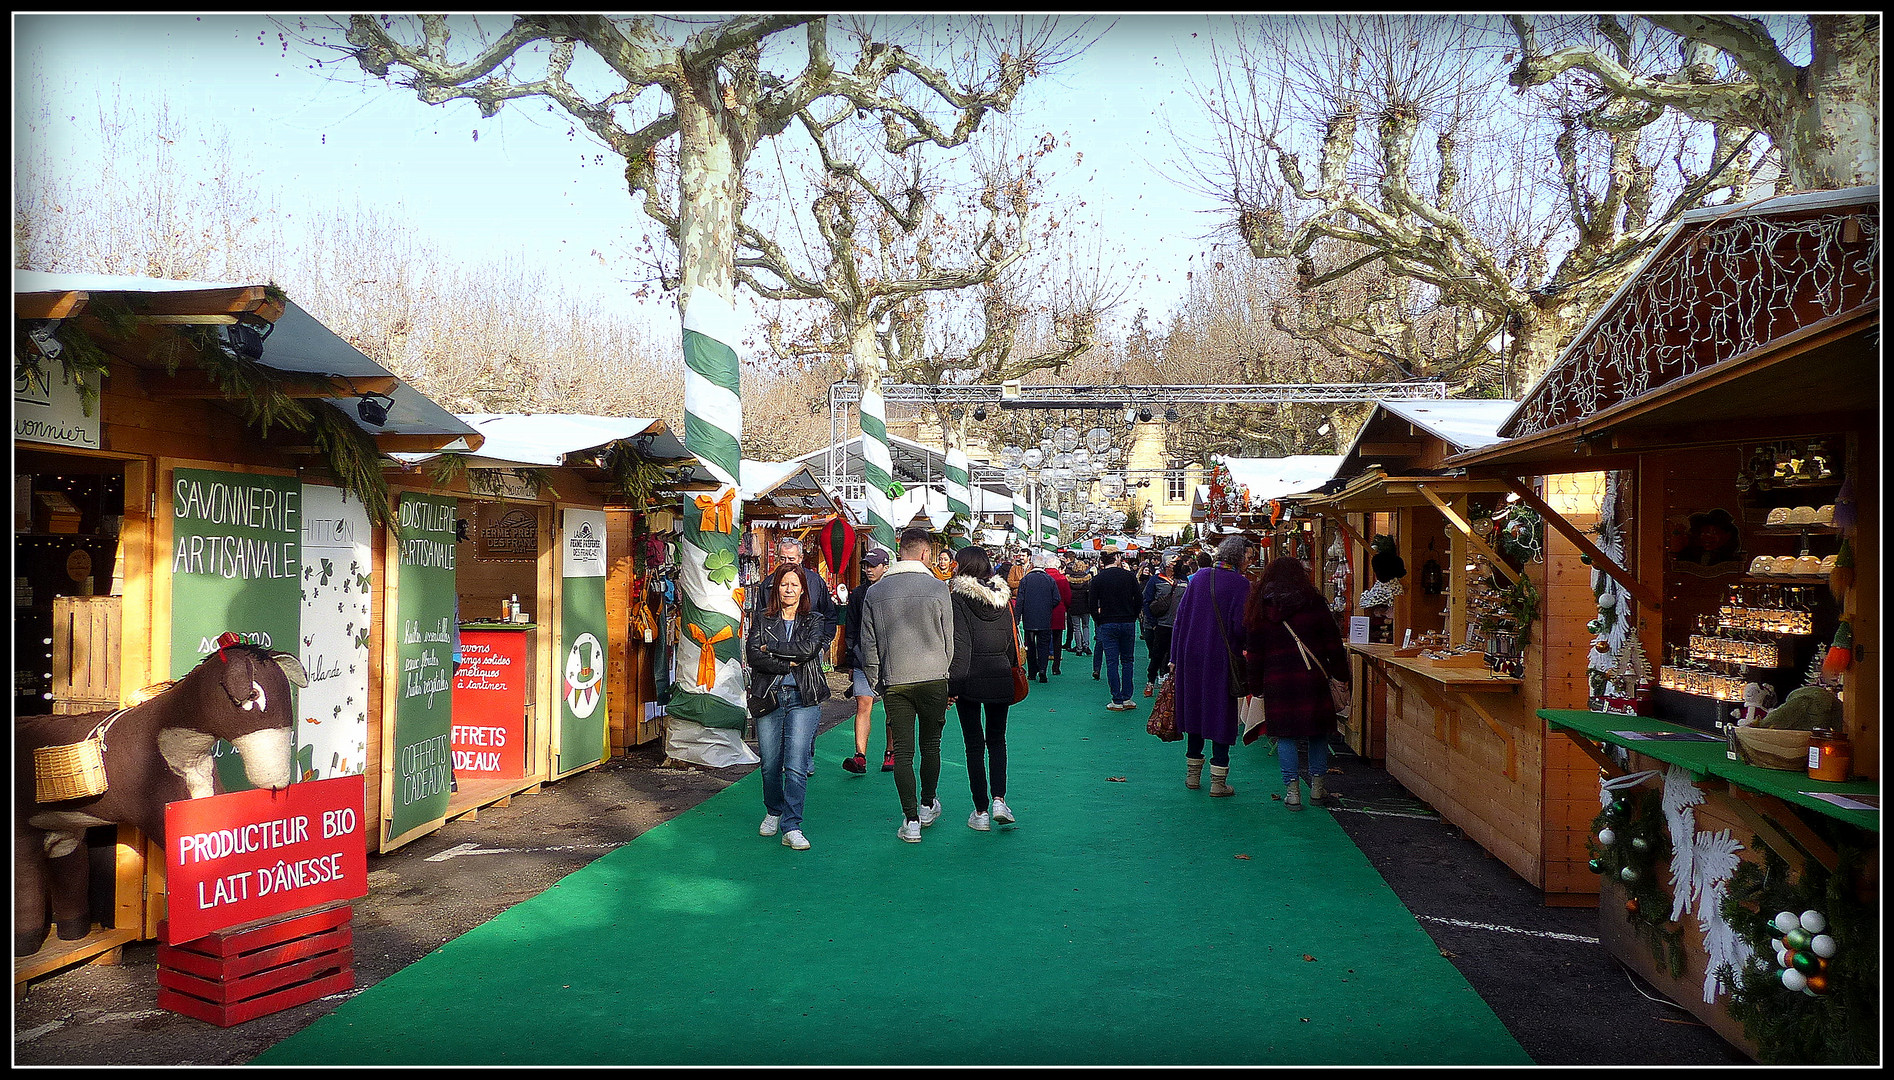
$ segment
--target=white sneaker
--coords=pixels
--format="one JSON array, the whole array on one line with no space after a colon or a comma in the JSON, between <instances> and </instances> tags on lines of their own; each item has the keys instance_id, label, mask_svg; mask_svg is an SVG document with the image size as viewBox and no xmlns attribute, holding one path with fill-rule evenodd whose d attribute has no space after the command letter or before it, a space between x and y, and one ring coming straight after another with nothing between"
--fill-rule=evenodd
<instances>
[{"instance_id":1,"label":"white sneaker","mask_svg":"<svg viewBox=\"0 0 1894 1080\"><path fill-rule=\"evenodd\" d=\"M930 803L921 805L918 810L920 826L930 826L938 819L943 809L938 799L936 799Z\"/></svg>"},{"instance_id":2,"label":"white sneaker","mask_svg":"<svg viewBox=\"0 0 1894 1080\"><path fill-rule=\"evenodd\" d=\"M922 839L921 826L918 821L910 820L905 820L899 829L897 835L899 839L912 843L918 843Z\"/></svg>"},{"instance_id":3,"label":"white sneaker","mask_svg":"<svg viewBox=\"0 0 1894 1080\"><path fill-rule=\"evenodd\" d=\"M762 821L759 827L759 835L766 837L777 835L780 825L780 815L768 814Z\"/></svg>"},{"instance_id":4,"label":"white sneaker","mask_svg":"<svg viewBox=\"0 0 1894 1080\"><path fill-rule=\"evenodd\" d=\"M1002 798L994 797L990 804L990 813L992 821L996 824L1006 825L1015 823L1015 816Z\"/></svg>"},{"instance_id":5,"label":"white sneaker","mask_svg":"<svg viewBox=\"0 0 1894 1080\"><path fill-rule=\"evenodd\" d=\"M800 829L792 829L783 833L782 844L796 850L808 850L811 845Z\"/></svg>"},{"instance_id":6,"label":"white sneaker","mask_svg":"<svg viewBox=\"0 0 1894 1080\"><path fill-rule=\"evenodd\" d=\"M969 828L978 831L989 831L991 827L991 820L988 812L974 810L970 815L967 822Z\"/></svg>"}]
</instances>

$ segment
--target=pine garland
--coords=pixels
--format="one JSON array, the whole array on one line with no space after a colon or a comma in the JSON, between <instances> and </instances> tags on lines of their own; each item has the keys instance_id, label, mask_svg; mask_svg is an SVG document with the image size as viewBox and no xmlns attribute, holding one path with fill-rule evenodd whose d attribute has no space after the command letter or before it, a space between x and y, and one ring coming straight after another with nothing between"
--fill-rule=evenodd
<instances>
[{"instance_id":1,"label":"pine garland","mask_svg":"<svg viewBox=\"0 0 1894 1080\"><path fill-rule=\"evenodd\" d=\"M1620 793L1594 818L1587 843L1592 855L1591 868L1619 884L1628 895L1627 912L1633 929L1647 942L1658 962L1667 967L1673 977L1682 977L1684 957L1681 926L1668 920L1673 899L1655 870L1671 856L1669 833L1663 814L1661 792L1645 787L1630 795ZM1598 841L1599 834L1609 827L1615 835L1609 846ZM1623 875L1627 867L1634 875L1628 881Z\"/></svg>"},{"instance_id":2,"label":"pine garland","mask_svg":"<svg viewBox=\"0 0 1894 1080\"><path fill-rule=\"evenodd\" d=\"M1757 957L1738 972L1727 965L1717 973L1732 990L1729 1011L1756 1045L1764 1064L1874 1064L1878 1059L1879 1002L1877 915L1872 904L1862 902L1855 889L1864 861L1861 851L1837 844L1838 866L1833 874L1811 859L1800 877L1793 877L1784 859L1752 837L1751 848L1764 854L1761 864L1745 860L1732 877L1720 910L1725 921L1740 933ZM1770 921L1779 910L1800 913L1813 909L1822 913L1839 948L1826 969L1828 993L1812 996L1785 988L1773 960L1772 940L1780 935Z\"/></svg>"},{"instance_id":3,"label":"pine garland","mask_svg":"<svg viewBox=\"0 0 1894 1080\"><path fill-rule=\"evenodd\" d=\"M383 468L382 453L372 437L349 419L338 406L318 400L309 411L315 445L324 454L329 468L343 488L360 499L372 526L393 526L394 520L391 505L391 493Z\"/></svg>"},{"instance_id":4,"label":"pine garland","mask_svg":"<svg viewBox=\"0 0 1894 1080\"><path fill-rule=\"evenodd\" d=\"M638 454L635 449L621 441L612 444L605 453L602 463L611 474L613 483L634 509L650 508L658 503L658 489L670 481L669 473L660 465Z\"/></svg>"}]
</instances>

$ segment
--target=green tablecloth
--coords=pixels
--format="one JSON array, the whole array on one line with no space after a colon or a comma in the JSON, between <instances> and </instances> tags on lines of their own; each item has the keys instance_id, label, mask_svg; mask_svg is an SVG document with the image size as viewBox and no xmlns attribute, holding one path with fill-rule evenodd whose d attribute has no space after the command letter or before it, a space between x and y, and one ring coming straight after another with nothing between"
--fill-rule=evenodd
<instances>
[{"instance_id":1,"label":"green tablecloth","mask_svg":"<svg viewBox=\"0 0 1894 1080\"><path fill-rule=\"evenodd\" d=\"M1843 783L1818 782L1799 772L1760 768L1727 758L1724 741L1674 742L1627 739L1612 732L1664 732L1693 730L1655 719L1572 710L1540 709L1536 713L1553 727L1573 731L1587 738L1614 744L1666 763L1681 766L1698 775L1718 777L1747 790L1766 794L1871 832L1879 832L1879 811L1849 810L1815 798L1813 794L1879 795L1878 781L1854 780Z\"/></svg>"}]
</instances>

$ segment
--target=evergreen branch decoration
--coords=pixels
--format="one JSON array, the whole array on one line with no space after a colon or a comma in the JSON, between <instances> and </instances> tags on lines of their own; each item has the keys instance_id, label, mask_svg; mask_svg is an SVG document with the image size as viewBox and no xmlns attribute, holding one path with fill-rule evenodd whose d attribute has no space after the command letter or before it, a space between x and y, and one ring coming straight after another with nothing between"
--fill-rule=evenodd
<instances>
[{"instance_id":1,"label":"evergreen branch decoration","mask_svg":"<svg viewBox=\"0 0 1894 1080\"><path fill-rule=\"evenodd\" d=\"M535 494L550 494L556 498L558 494L552 484L552 473L547 469L532 467L523 467L513 470L516 477L533 487Z\"/></svg>"},{"instance_id":2,"label":"evergreen branch decoration","mask_svg":"<svg viewBox=\"0 0 1894 1080\"><path fill-rule=\"evenodd\" d=\"M443 453L425 462L423 467L432 488L439 489L446 488L462 477L468 478L468 488L476 495L483 494L467 464L466 455L454 453Z\"/></svg>"},{"instance_id":3,"label":"evergreen branch decoration","mask_svg":"<svg viewBox=\"0 0 1894 1080\"><path fill-rule=\"evenodd\" d=\"M1620 792L1593 820L1587 843L1592 855L1590 868L1618 883L1629 896L1625 909L1634 931L1647 942L1658 962L1674 977L1682 976L1684 958L1681 925L1668 921L1673 899L1655 870L1672 856L1660 791L1643 787L1632 794ZM1608 845L1599 838L1608 829L1614 835Z\"/></svg>"},{"instance_id":4,"label":"evergreen branch decoration","mask_svg":"<svg viewBox=\"0 0 1894 1080\"><path fill-rule=\"evenodd\" d=\"M1743 861L1732 877L1720 909L1723 919L1742 936L1756 957L1739 971L1727 965L1717 974L1732 989L1729 1011L1756 1044L1763 1064L1873 1064L1879 1055L1878 914L1872 902L1864 903L1857 888L1864 862L1863 852L1838 842L1836 872L1830 873L1811 859L1799 877L1793 877L1784 859L1753 838L1750 846L1763 854L1762 863ZM1780 933L1770 922L1778 911L1800 912L1819 910L1839 947L1825 969L1826 993L1812 996L1786 988L1772 961L1773 941Z\"/></svg>"},{"instance_id":5,"label":"evergreen branch decoration","mask_svg":"<svg viewBox=\"0 0 1894 1080\"><path fill-rule=\"evenodd\" d=\"M314 443L323 454L330 470L344 489L360 498L372 526L392 526L391 493L383 470L382 455L372 436L351 421L336 405L318 401L309 413L314 432Z\"/></svg>"},{"instance_id":6,"label":"evergreen branch decoration","mask_svg":"<svg viewBox=\"0 0 1894 1080\"><path fill-rule=\"evenodd\" d=\"M655 462L641 456L630 446L622 441L611 444L605 453L601 463L611 475L613 484L635 509L657 505L659 489L670 481L669 473Z\"/></svg>"}]
</instances>

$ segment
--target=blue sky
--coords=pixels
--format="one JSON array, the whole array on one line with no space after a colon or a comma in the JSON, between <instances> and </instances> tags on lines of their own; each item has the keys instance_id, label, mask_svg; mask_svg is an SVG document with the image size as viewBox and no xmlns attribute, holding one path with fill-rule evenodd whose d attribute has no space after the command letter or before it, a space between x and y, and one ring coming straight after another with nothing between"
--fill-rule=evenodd
<instances>
[{"instance_id":1,"label":"blue sky","mask_svg":"<svg viewBox=\"0 0 1894 1080\"><path fill-rule=\"evenodd\" d=\"M285 51L270 20L258 15L15 15L15 139L49 138L58 158L83 168L101 96L164 100L191 120L224 124L265 187L281 194L285 206L404 206L427 238L471 259L517 255L561 274L576 287L606 295L624 288L592 254L644 233L644 220L625 193L620 163L588 164L597 147L567 138L568 118L528 102L482 121L469 104L425 106L405 90L365 84L353 63L324 74L293 47ZM1174 151L1158 120L1160 108L1185 121L1196 114L1181 86L1182 71L1208 40L1207 16L1122 15L1095 46L1049 78L1029 85L1014 113L1028 129L1069 132L1086 165L1065 178L1112 224L1112 237L1145 260L1129 309L1143 302L1160 319L1183 290L1188 260L1215 224L1206 202L1160 176L1156 170ZM44 136L23 129L43 104L55 120Z\"/></svg>"}]
</instances>

